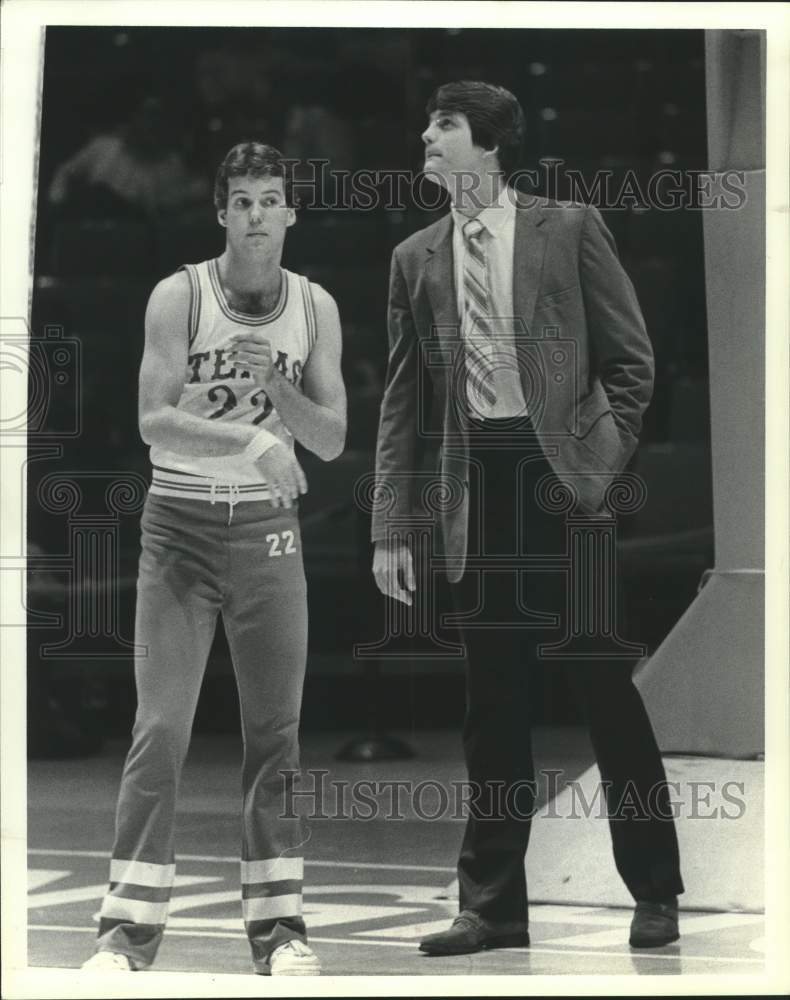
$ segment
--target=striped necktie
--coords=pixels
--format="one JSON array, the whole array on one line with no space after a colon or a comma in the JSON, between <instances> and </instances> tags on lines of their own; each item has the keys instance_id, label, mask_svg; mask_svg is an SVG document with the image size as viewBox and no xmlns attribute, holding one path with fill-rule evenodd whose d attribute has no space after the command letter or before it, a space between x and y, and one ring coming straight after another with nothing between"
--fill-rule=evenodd
<instances>
[{"instance_id":1,"label":"striped necktie","mask_svg":"<svg viewBox=\"0 0 790 1000\"><path fill-rule=\"evenodd\" d=\"M491 354L492 342L492 312L486 264L486 254L481 237L487 228L479 220L473 219L465 223L462 230L465 246L463 273L463 298L464 312L462 329L465 348L465 357L467 376L467 394L473 411L478 412L486 406L494 406L497 398L493 383L495 367Z\"/></svg>"}]
</instances>

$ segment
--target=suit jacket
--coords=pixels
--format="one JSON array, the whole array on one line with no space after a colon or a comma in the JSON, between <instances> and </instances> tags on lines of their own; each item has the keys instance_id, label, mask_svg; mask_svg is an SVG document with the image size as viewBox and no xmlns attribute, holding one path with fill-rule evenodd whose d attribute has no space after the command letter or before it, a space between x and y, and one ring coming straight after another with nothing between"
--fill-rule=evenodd
<instances>
[{"instance_id":1,"label":"suit jacket","mask_svg":"<svg viewBox=\"0 0 790 1000\"><path fill-rule=\"evenodd\" d=\"M580 509L590 513L601 509L606 488L632 455L652 392L654 366L652 349L632 284L618 260L614 240L595 207L563 205L519 195L514 236L513 298L519 371L537 441L558 477L574 492ZM375 479L382 501L373 506L372 540L384 539L393 526L407 527L420 513L419 471L429 434L428 408L438 406L441 417L440 477L446 491L436 509L451 582L461 579L467 544L469 467L463 396L464 355L457 307L452 248L453 217L449 215L398 244L392 255L388 312L389 360L379 425Z\"/></svg>"}]
</instances>

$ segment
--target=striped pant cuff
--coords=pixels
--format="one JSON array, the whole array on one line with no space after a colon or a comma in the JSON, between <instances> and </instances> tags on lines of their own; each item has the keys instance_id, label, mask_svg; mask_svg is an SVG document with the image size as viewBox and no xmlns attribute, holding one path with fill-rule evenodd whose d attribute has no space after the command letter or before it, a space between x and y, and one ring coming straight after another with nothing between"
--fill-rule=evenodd
<instances>
[{"instance_id":1,"label":"striped pant cuff","mask_svg":"<svg viewBox=\"0 0 790 1000\"><path fill-rule=\"evenodd\" d=\"M100 914L102 918L149 925L162 925L166 922L169 903L175 875L175 865L120 859L112 859L110 867L110 884L108 893L104 897Z\"/></svg>"},{"instance_id":2,"label":"striped pant cuff","mask_svg":"<svg viewBox=\"0 0 790 1000\"><path fill-rule=\"evenodd\" d=\"M301 916L302 910L303 857L280 857L271 859L241 861L241 883L243 916L245 923L279 918Z\"/></svg>"}]
</instances>

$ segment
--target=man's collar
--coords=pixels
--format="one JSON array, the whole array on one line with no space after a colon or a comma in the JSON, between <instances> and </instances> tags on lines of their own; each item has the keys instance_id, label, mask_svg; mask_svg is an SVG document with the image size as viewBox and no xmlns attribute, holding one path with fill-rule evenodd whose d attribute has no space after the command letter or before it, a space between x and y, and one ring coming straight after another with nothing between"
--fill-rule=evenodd
<instances>
[{"instance_id":1,"label":"man's collar","mask_svg":"<svg viewBox=\"0 0 790 1000\"><path fill-rule=\"evenodd\" d=\"M497 199L494 203L481 211L476 217L493 236L497 236L511 218L516 214L516 191L504 185ZM453 207L451 211L456 226L461 230L469 218L459 212Z\"/></svg>"}]
</instances>

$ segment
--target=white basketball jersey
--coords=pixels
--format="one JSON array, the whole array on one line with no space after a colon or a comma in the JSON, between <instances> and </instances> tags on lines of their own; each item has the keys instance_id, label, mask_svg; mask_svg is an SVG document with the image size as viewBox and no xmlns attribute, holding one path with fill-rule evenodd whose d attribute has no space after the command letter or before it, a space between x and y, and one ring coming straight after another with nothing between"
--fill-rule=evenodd
<instances>
[{"instance_id":1,"label":"white basketball jersey","mask_svg":"<svg viewBox=\"0 0 790 1000\"><path fill-rule=\"evenodd\" d=\"M270 431L293 450L293 439L267 395L255 382L250 372L228 361L229 341L233 334L260 332L270 341L276 369L298 389L302 387L302 373L316 338L316 324L311 284L306 277L282 269L281 293L277 306L267 315L256 318L231 309L221 285L217 258L194 265L184 265L191 287L189 322L189 352L182 393L177 405L178 409L206 419L239 422ZM269 489L255 463L243 460L241 453L220 458L185 456L153 445L150 454L153 471L150 492L161 495L214 500L219 488L231 485L237 500L270 499Z\"/></svg>"}]
</instances>

